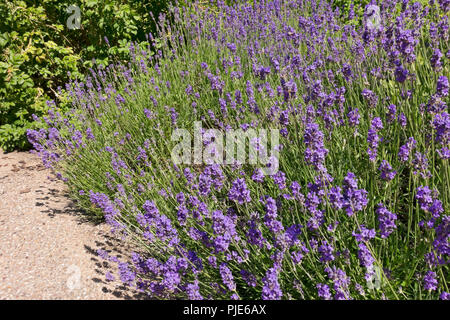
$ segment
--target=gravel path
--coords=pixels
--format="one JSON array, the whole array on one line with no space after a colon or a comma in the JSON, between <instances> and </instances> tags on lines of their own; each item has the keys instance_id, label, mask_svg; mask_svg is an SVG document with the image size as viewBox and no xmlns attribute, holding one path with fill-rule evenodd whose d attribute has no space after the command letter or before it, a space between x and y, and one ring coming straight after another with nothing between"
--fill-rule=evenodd
<instances>
[{"instance_id":1,"label":"gravel path","mask_svg":"<svg viewBox=\"0 0 450 320\"><path fill-rule=\"evenodd\" d=\"M37 156L27 152L4 153L0 152L0 265L1 269L0 280L0 299L121 299L140 298L139 294L129 288L123 286L117 281L106 282L104 274L108 271L115 273L115 267L101 260L95 252L99 249L107 250L120 257L120 243L110 235L109 228L104 224L95 225L84 218L65 194L65 187L60 181L56 180L53 174L42 166Z\"/></svg>"}]
</instances>

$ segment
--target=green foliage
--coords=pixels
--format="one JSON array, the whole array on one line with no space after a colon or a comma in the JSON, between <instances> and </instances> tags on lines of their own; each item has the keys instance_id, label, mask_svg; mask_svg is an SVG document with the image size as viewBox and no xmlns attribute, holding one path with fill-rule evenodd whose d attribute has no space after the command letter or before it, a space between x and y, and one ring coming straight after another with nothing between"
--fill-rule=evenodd
<instances>
[{"instance_id":1,"label":"green foliage","mask_svg":"<svg viewBox=\"0 0 450 320\"><path fill-rule=\"evenodd\" d=\"M33 7L23 1L8 1L0 3L0 46L1 50L0 67L0 148L7 150L18 148L22 149L28 146L24 134L26 129L33 127L31 123L33 113L40 115L44 113L47 108L45 103L51 96L55 96L57 86L62 85L67 79L67 72L71 72L74 76L78 75L77 64L80 58L67 44L63 34L64 26L57 23L49 23L49 18L43 7Z\"/></svg>"},{"instance_id":2,"label":"green foliage","mask_svg":"<svg viewBox=\"0 0 450 320\"><path fill-rule=\"evenodd\" d=\"M81 78L94 63L107 65L111 62L109 57L125 61L129 58L129 41L135 41L143 47L147 46L146 33L155 32L156 27L155 18L167 7L171 0L133 0L129 1L109 0L89 0L67 1L54 0L32 1L7 0L0 2L0 148L6 151L17 149L25 149L29 147L25 134L26 129L36 127L32 122L32 113L41 116L47 112L46 100L61 100L64 95L58 88L71 79ZM69 5L78 5L81 13L81 29L69 30L66 24L72 13L65 11ZM109 45L104 39L109 39Z\"/></svg>"},{"instance_id":3,"label":"green foliage","mask_svg":"<svg viewBox=\"0 0 450 320\"><path fill-rule=\"evenodd\" d=\"M335 8L339 8L339 9L341 13L344 17L348 17L348 14L352 5L353 5L353 9L355 13L357 16L361 16L364 11L365 6L370 3L370 0L334 0L333 3L333 7Z\"/></svg>"}]
</instances>

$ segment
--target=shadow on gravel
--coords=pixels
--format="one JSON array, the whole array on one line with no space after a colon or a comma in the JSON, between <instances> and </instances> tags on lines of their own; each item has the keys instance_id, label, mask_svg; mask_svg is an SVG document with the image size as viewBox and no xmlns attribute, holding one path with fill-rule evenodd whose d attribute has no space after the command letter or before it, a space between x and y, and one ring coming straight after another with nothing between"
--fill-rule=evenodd
<instances>
[{"instance_id":1,"label":"shadow on gravel","mask_svg":"<svg viewBox=\"0 0 450 320\"><path fill-rule=\"evenodd\" d=\"M147 295L140 292L129 286L122 284L119 278L112 281L106 281L106 273L109 272L117 278L117 266L112 262L106 261L99 257L97 253L99 249L107 251L111 256L115 256L120 259L129 260L128 257L131 252L124 251L124 243L105 231L101 230L99 234L102 241L95 241L95 247L91 247L85 244L83 248L93 257L89 258L95 263L95 273L99 276L92 278L93 282L102 284L102 292L109 293L120 299L134 300L139 299L150 299ZM81 209L69 198L69 194L65 191L52 188L40 184L39 189L34 191L38 194L35 198L35 205L42 208L41 212L48 215L51 219L61 215L68 215L73 216L78 224L90 224L97 225L102 222L100 219L87 214Z\"/></svg>"},{"instance_id":2,"label":"shadow on gravel","mask_svg":"<svg viewBox=\"0 0 450 320\"><path fill-rule=\"evenodd\" d=\"M76 217L77 223L79 224L86 223L90 223L96 225L102 222L99 218L87 215L82 209L77 206L75 202L70 199L68 193L52 188L48 189L41 185L39 190L34 191L41 196L35 198L38 201L34 205L44 207L40 212L46 213L51 219L59 215L68 215Z\"/></svg>"},{"instance_id":3,"label":"shadow on gravel","mask_svg":"<svg viewBox=\"0 0 450 320\"><path fill-rule=\"evenodd\" d=\"M106 272L117 275L117 266L112 262L104 260L98 256L97 251L101 249L108 252L112 256L116 256L119 260L127 256L127 252L123 253L123 242L110 235L104 231L100 231L101 235L102 241L95 240L95 247L84 245L85 250L92 256L90 259L95 262L95 273L99 276L91 280L103 285L102 290L105 293L110 293L116 297L122 299L132 300L141 299L148 299L148 296L135 290L131 287L120 283L119 285L120 280L110 281L106 281ZM63 194L49 190L52 202L45 202L45 196L36 200L44 200L43 204L45 208L42 212L53 218L59 215L70 215L75 217L78 224L88 223L93 224L98 224L101 222L85 214L81 209L77 207L75 202L69 199L67 194ZM65 205L62 206L54 201L59 197Z\"/></svg>"},{"instance_id":4,"label":"shadow on gravel","mask_svg":"<svg viewBox=\"0 0 450 320\"><path fill-rule=\"evenodd\" d=\"M109 235L103 235L105 239L105 242L97 241L95 243L97 247L96 250L89 246L85 245L86 251L92 255L91 260L95 262L95 272L100 276L92 279L94 282L103 284L102 291L106 293L112 293L115 297L127 300L151 300L146 294L139 292L127 285L120 283L119 285L120 280L108 281L106 279L106 273L116 274L117 269L112 262L104 260L98 256L97 251L100 249L108 252L109 255L114 256L120 259L123 257L123 252L119 249L122 244L119 240Z\"/></svg>"}]
</instances>

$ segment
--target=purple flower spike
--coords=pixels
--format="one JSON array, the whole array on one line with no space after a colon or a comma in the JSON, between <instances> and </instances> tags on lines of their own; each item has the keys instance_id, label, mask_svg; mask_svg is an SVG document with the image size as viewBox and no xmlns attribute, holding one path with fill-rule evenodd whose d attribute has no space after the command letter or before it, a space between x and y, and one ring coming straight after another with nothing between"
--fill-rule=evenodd
<instances>
[{"instance_id":1,"label":"purple flower spike","mask_svg":"<svg viewBox=\"0 0 450 320\"><path fill-rule=\"evenodd\" d=\"M232 186L228 194L229 199L233 201L238 201L238 203L242 205L242 204L247 203L251 201L250 192L247 188L247 186L244 178L237 178L232 184Z\"/></svg>"},{"instance_id":2,"label":"purple flower spike","mask_svg":"<svg viewBox=\"0 0 450 320\"><path fill-rule=\"evenodd\" d=\"M397 227L395 223L397 219L397 215L393 213L386 209L382 203L379 203L376 212L378 216L379 225L381 233L381 238L387 238Z\"/></svg>"},{"instance_id":3,"label":"purple flower spike","mask_svg":"<svg viewBox=\"0 0 450 320\"><path fill-rule=\"evenodd\" d=\"M379 168L378 169L381 173L380 175L383 180L387 181L391 181L395 176L397 172L398 171L393 170L393 169L389 163L385 160L383 160Z\"/></svg>"},{"instance_id":4,"label":"purple flower spike","mask_svg":"<svg viewBox=\"0 0 450 320\"><path fill-rule=\"evenodd\" d=\"M263 283L262 296L262 300L279 300L281 299L283 294L282 293L280 285L278 281L278 270L274 267L269 269L266 273L265 277L262 279Z\"/></svg>"},{"instance_id":5,"label":"purple flower spike","mask_svg":"<svg viewBox=\"0 0 450 320\"><path fill-rule=\"evenodd\" d=\"M440 76L438 79L437 83L437 87L436 92L438 96L444 97L448 96L449 92L449 82L447 77L445 76Z\"/></svg>"},{"instance_id":6,"label":"purple flower spike","mask_svg":"<svg viewBox=\"0 0 450 320\"><path fill-rule=\"evenodd\" d=\"M319 297L325 300L332 300L332 295L331 295L329 286L324 284L319 283L319 284L316 285L317 289L318 289L318 293Z\"/></svg>"},{"instance_id":7,"label":"purple flower spike","mask_svg":"<svg viewBox=\"0 0 450 320\"><path fill-rule=\"evenodd\" d=\"M434 291L437 289L438 283L437 279L436 278L436 273L432 271L428 271L424 277L424 288L425 290Z\"/></svg>"}]
</instances>

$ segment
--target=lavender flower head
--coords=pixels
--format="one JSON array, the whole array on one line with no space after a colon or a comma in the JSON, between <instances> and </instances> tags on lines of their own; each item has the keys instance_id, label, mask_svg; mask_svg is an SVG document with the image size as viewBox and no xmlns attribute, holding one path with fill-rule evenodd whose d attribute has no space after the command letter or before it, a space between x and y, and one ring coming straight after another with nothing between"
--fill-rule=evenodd
<instances>
[{"instance_id":1,"label":"lavender flower head","mask_svg":"<svg viewBox=\"0 0 450 320\"><path fill-rule=\"evenodd\" d=\"M267 271L265 276L262 280L263 284L262 295L262 300L279 300L281 299L283 294L280 285L278 281L278 271L274 266Z\"/></svg>"},{"instance_id":2,"label":"lavender flower head","mask_svg":"<svg viewBox=\"0 0 450 320\"><path fill-rule=\"evenodd\" d=\"M403 162L407 162L409 158L411 152L415 147L417 143L413 137L409 137L407 143L401 146L398 153L398 158Z\"/></svg>"},{"instance_id":3,"label":"lavender flower head","mask_svg":"<svg viewBox=\"0 0 450 320\"><path fill-rule=\"evenodd\" d=\"M323 299L326 300L332 300L332 296L330 292L330 289L328 285L319 283L316 286L318 290L318 296Z\"/></svg>"},{"instance_id":4,"label":"lavender flower head","mask_svg":"<svg viewBox=\"0 0 450 320\"><path fill-rule=\"evenodd\" d=\"M242 204L247 203L251 201L250 192L247 188L247 186L244 178L238 178L233 182L228 194L228 198L233 201L238 201L238 203L242 205Z\"/></svg>"},{"instance_id":5,"label":"lavender flower head","mask_svg":"<svg viewBox=\"0 0 450 320\"><path fill-rule=\"evenodd\" d=\"M438 79L437 83L437 87L436 91L437 95L441 97L445 97L448 96L449 92L449 82L447 77L445 76L440 76Z\"/></svg>"},{"instance_id":6,"label":"lavender flower head","mask_svg":"<svg viewBox=\"0 0 450 320\"><path fill-rule=\"evenodd\" d=\"M385 160L383 160L379 168L378 169L381 173L380 175L383 180L387 181L391 181L395 176L397 172L398 171L393 170L393 169L389 163Z\"/></svg>"},{"instance_id":7,"label":"lavender flower head","mask_svg":"<svg viewBox=\"0 0 450 320\"><path fill-rule=\"evenodd\" d=\"M436 273L433 271L428 271L424 277L424 289L430 291L434 291L437 289L438 283L437 279L436 278Z\"/></svg>"},{"instance_id":8,"label":"lavender flower head","mask_svg":"<svg viewBox=\"0 0 450 320\"><path fill-rule=\"evenodd\" d=\"M381 238L386 239L397 227L395 223L397 219L397 215L393 213L386 209L382 203L379 203L376 212L378 216L379 226L381 234Z\"/></svg>"}]
</instances>

